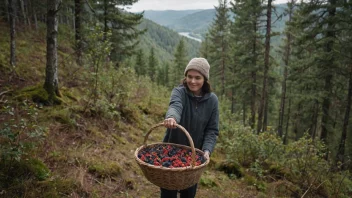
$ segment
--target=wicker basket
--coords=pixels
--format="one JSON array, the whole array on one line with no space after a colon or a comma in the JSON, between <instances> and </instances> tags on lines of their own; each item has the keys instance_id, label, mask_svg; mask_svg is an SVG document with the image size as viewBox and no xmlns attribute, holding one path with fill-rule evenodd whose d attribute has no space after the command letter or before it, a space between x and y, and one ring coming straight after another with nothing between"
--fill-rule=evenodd
<instances>
[{"instance_id":1,"label":"wicker basket","mask_svg":"<svg viewBox=\"0 0 352 198\"><path fill-rule=\"evenodd\" d=\"M183 145L176 144L170 143L164 143L146 144L148 137L152 130L160 126L164 126L164 123L159 123L151 128L145 136L143 146L137 148L134 155L135 159L143 172L146 178L152 183L162 188L170 190L182 190L192 186L199 182L200 177L209 162L209 159L205 159L207 160L199 166L195 166L195 159L196 151L204 155L204 152L198 149L194 148L194 144L191 137L185 128L180 125L175 125L179 128L184 132L188 139L191 147ZM143 161L138 158L138 153L143 149L147 147L155 146L156 145L171 145L182 148L187 149L191 149L192 153L191 160L192 158L191 166L176 168L170 168L159 166L155 166L147 163Z\"/></svg>"}]
</instances>

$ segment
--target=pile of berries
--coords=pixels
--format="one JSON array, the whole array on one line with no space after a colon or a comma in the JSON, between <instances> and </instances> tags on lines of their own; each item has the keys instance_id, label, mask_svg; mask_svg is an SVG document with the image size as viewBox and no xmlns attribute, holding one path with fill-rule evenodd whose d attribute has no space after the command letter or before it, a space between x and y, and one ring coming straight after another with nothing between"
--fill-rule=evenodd
<instances>
[{"instance_id":1,"label":"pile of berries","mask_svg":"<svg viewBox=\"0 0 352 198\"><path fill-rule=\"evenodd\" d=\"M138 158L145 162L155 166L161 166L171 168L186 167L191 165L192 160L191 155L192 157L192 153L190 149L187 149L179 147L172 145L157 145L153 146L147 147L141 150L138 154ZM198 166L204 163L206 160L205 158L200 152L196 151L195 160L196 160L195 165Z\"/></svg>"}]
</instances>

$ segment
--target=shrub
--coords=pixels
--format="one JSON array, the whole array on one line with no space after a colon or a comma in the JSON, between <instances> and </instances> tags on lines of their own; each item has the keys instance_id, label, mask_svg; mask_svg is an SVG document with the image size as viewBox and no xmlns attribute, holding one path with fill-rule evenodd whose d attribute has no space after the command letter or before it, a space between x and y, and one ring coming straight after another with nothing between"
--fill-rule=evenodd
<instances>
[{"instance_id":1,"label":"shrub","mask_svg":"<svg viewBox=\"0 0 352 198\"><path fill-rule=\"evenodd\" d=\"M2 160L15 160L19 161L24 158L28 156L43 140L46 134L46 129L37 125L37 118L38 114L37 110L34 105L27 104L27 101L22 101L23 109L24 110L20 111L11 106L5 106L0 110L8 116L8 119L1 125L0 130L0 152Z\"/></svg>"}]
</instances>

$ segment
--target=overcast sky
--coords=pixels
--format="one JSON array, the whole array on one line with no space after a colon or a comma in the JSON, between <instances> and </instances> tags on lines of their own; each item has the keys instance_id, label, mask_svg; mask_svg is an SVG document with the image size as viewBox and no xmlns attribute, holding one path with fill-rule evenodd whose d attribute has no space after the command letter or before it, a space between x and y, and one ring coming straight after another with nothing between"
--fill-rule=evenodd
<instances>
[{"instance_id":1,"label":"overcast sky","mask_svg":"<svg viewBox=\"0 0 352 198\"><path fill-rule=\"evenodd\" d=\"M129 11L134 12L139 12L145 10L181 10L202 9L211 9L215 7L213 6L218 6L218 0L140 0L132 6L131 5L131 9L128 9ZM281 3L285 3L288 1L286 0L275 0L274 3L276 4Z\"/></svg>"}]
</instances>

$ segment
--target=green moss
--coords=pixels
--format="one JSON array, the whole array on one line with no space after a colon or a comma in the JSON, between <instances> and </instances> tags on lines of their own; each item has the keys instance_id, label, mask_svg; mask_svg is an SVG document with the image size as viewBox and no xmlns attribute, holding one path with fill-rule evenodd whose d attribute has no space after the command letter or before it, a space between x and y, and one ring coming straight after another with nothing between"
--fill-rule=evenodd
<instances>
[{"instance_id":1,"label":"green moss","mask_svg":"<svg viewBox=\"0 0 352 198\"><path fill-rule=\"evenodd\" d=\"M0 187L5 188L11 188L17 186L21 186L23 182L28 180L33 181L42 181L46 179L50 176L50 171L47 167L41 160L33 158L30 158L32 159L17 161L6 161L4 160L0 162Z\"/></svg>"},{"instance_id":2,"label":"green moss","mask_svg":"<svg viewBox=\"0 0 352 198\"><path fill-rule=\"evenodd\" d=\"M27 165L30 172L32 172L35 177L40 181L42 181L46 179L50 176L50 171L47 167L41 160L37 159L30 159L29 161L28 159Z\"/></svg>"},{"instance_id":3,"label":"green moss","mask_svg":"<svg viewBox=\"0 0 352 198\"><path fill-rule=\"evenodd\" d=\"M62 93L64 94L63 95L70 99L74 101L78 101L78 99L71 93L67 91L66 91Z\"/></svg>"},{"instance_id":4,"label":"green moss","mask_svg":"<svg viewBox=\"0 0 352 198\"><path fill-rule=\"evenodd\" d=\"M15 93L15 98L19 100L30 99L31 99L35 102L39 103L43 103L44 104L48 102L49 96L45 89L40 85L35 85L37 86L32 86L26 87L22 89Z\"/></svg>"},{"instance_id":5,"label":"green moss","mask_svg":"<svg viewBox=\"0 0 352 198\"><path fill-rule=\"evenodd\" d=\"M95 176L103 178L109 176L119 176L121 173L121 167L115 162L97 162L93 164L90 164L88 168L88 172L95 175Z\"/></svg>"},{"instance_id":6,"label":"green moss","mask_svg":"<svg viewBox=\"0 0 352 198\"><path fill-rule=\"evenodd\" d=\"M69 108L53 108L49 113L49 117L51 117L55 119L57 121L63 124L66 124L70 126L75 126L76 124L76 122L74 118L72 118L73 116Z\"/></svg>"},{"instance_id":7,"label":"green moss","mask_svg":"<svg viewBox=\"0 0 352 198\"><path fill-rule=\"evenodd\" d=\"M26 87L16 92L14 98L18 100L30 99L34 102L39 103L41 103L45 105L58 104L62 104L63 102L64 101L60 98L56 96L55 96L51 98L47 92L43 87L42 85L38 84L38 85Z\"/></svg>"},{"instance_id":8,"label":"green moss","mask_svg":"<svg viewBox=\"0 0 352 198\"><path fill-rule=\"evenodd\" d=\"M200 179L199 184L206 187L216 187L218 186L216 182L215 183L215 179L209 176L207 176L203 175Z\"/></svg>"}]
</instances>

